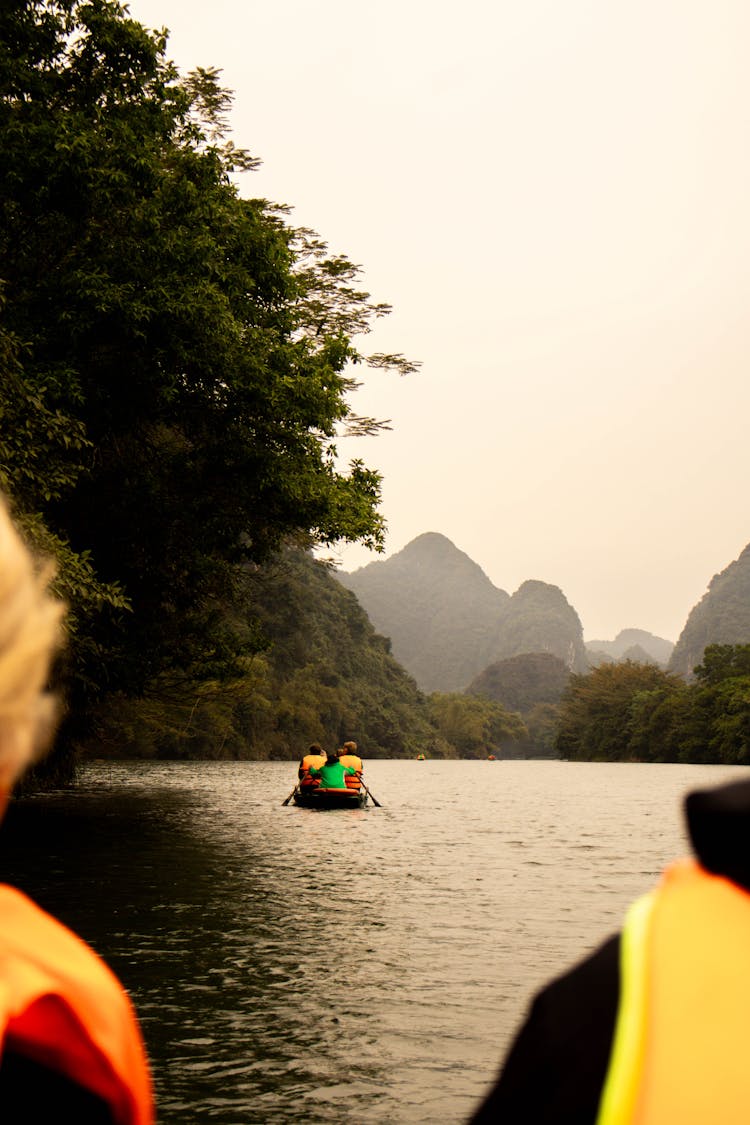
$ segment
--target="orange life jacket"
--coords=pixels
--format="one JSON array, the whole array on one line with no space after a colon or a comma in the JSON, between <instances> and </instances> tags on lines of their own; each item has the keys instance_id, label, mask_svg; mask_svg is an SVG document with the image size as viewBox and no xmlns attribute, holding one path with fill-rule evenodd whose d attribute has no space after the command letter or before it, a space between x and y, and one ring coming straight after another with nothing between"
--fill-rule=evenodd
<instances>
[{"instance_id":1,"label":"orange life jacket","mask_svg":"<svg viewBox=\"0 0 750 1125\"><path fill-rule=\"evenodd\" d=\"M313 754L309 754L304 756L300 763L298 774L299 779L302 786L313 786L317 787L320 784L319 779L310 777L309 771L312 766L319 769L324 765L327 759L326 755Z\"/></svg>"},{"instance_id":2,"label":"orange life jacket","mask_svg":"<svg viewBox=\"0 0 750 1125\"><path fill-rule=\"evenodd\" d=\"M711 874L690 859L670 866L657 889L632 905L622 933L620 1002L610 1063L596 1125L706 1125L712 1121L727 1125L744 1125L750 1118L750 1067L746 1058L750 1031L750 894L725 878Z\"/></svg>"},{"instance_id":3,"label":"orange life jacket","mask_svg":"<svg viewBox=\"0 0 750 1125\"><path fill-rule=\"evenodd\" d=\"M354 754L344 754L339 757L340 762L343 766L352 768L361 772L363 768L362 761L360 757ZM346 775L345 781L346 787L359 790L361 787L361 781L360 777L353 775Z\"/></svg>"},{"instance_id":4,"label":"orange life jacket","mask_svg":"<svg viewBox=\"0 0 750 1125\"><path fill-rule=\"evenodd\" d=\"M105 1101L117 1125L150 1125L154 1120L153 1095L146 1057L138 1025L130 1001L114 974L84 942L13 887L0 885L0 1039L20 1054L73 1080Z\"/></svg>"}]
</instances>

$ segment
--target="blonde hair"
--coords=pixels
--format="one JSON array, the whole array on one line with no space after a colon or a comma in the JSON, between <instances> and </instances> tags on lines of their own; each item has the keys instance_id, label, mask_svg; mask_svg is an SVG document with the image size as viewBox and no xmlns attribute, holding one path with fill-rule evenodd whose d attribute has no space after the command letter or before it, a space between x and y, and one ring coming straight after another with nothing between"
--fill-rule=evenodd
<instances>
[{"instance_id":1,"label":"blonde hair","mask_svg":"<svg viewBox=\"0 0 750 1125\"><path fill-rule=\"evenodd\" d=\"M55 727L55 708L53 699L46 690L52 659L60 642L63 605L49 594L48 587L52 574L52 566L38 568L12 522L5 502L0 496L0 789L8 791L35 757L46 748Z\"/></svg>"}]
</instances>

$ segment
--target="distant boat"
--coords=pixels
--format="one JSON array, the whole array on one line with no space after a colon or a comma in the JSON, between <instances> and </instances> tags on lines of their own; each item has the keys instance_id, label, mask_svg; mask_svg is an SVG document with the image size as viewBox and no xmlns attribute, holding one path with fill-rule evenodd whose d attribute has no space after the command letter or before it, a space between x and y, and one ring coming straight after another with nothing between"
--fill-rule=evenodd
<instances>
[{"instance_id":1,"label":"distant boat","mask_svg":"<svg viewBox=\"0 0 750 1125\"><path fill-rule=\"evenodd\" d=\"M489 761L495 761L496 759L495 755L491 754L487 757L488 762Z\"/></svg>"}]
</instances>

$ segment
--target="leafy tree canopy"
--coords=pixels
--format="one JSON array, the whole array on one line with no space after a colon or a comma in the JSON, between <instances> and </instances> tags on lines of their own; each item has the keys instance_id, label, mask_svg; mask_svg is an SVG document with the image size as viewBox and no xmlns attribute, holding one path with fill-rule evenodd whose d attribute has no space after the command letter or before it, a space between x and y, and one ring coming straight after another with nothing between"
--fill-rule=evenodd
<instances>
[{"instance_id":1,"label":"leafy tree canopy","mask_svg":"<svg viewBox=\"0 0 750 1125\"><path fill-rule=\"evenodd\" d=\"M519 714L509 711L500 704L486 698L460 693L436 693L428 696L430 717L443 738L456 748L460 758L481 758L492 752L500 753L504 745L515 743L525 739L529 734Z\"/></svg>"},{"instance_id":2,"label":"leafy tree canopy","mask_svg":"<svg viewBox=\"0 0 750 1125\"><path fill-rule=\"evenodd\" d=\"M750 676L750 645L711 644L704 650L702 663L694 669L697 680L704 685L715 685L725 680L740 676Z\"/></svg>"},{"instance_id":3,"label":"leafy tree canopy","mask_svg":"<svg viewBox=\"0 0 750 1125\"><path fill-rule=\"evenodd\" d=\"M345 471L337 466L336 434L376 432L383 423L356 415L350 403L354 363L405 371L413 368L402 356L365 355L355 343L387 309L358 287L358 269L310 232L290 226L285 210L262 199L242 199L232 177L257 163L228 139L224 122L230 98L210 68L183 78L166 57L166 35L145 30L116 0L6 0L0 11L0 216L0 479L33 540L58 555L61 589L72 607L77 705L114 688L135 691L166 670L229 673L239 654L253 649L252 629L231 633L226 613L242 562L263 562L290 535L308 544L357 539L377 548L383 542L379 475L356 459Z\"/></svg>"},{"instance_id":4,"label":"leafy tree canopy","mask_svg":"<svg viewBox=\"0 0 750 1125\"><path fill-rule=\"evenodd\" d=\"M714 645L706 647L703 665L696 669L696 680L688 685L681 677L665 673L653 665L631 663L602 665L587 676L574 676L562 701L558 723L556 750L560 757L583 760L622 760L734 764L750 763L750 645Z\"/></svg>"},{"instance_id":5,"label":"leafy tree canopy","mask_svg":"<svg viewBox=\"0 0 750 1125\"><path fill-rule=\"evenodd\" d=\"M627 661L621 664L601 664L587 675L573 675L562 698L556 746L559 757L575 760L622 760L633 756L628 745L632 733L631 718L633 709L646 693L652 693L671 686L677 688L679 681L652 664L638 664Z\"/></svg>"}]
</instances>

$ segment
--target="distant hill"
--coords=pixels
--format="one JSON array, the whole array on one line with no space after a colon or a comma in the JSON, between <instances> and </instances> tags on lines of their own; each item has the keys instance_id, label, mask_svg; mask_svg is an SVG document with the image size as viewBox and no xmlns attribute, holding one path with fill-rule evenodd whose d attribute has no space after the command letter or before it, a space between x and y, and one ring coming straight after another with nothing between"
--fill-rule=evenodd
<instances>
[{"instance_id":1,"label":"distant hill","mask_svg":"<svg viewBox=\"0 0 750 1125\"><path fill-rule=\"evenodd\" d=\"M441 534L425 532L388 560L373 562L351 574L338 573L339 580L355 594L378 632L391 638L393 655L414 677L424 691L462 689L473 676L490 662L493 656L493 644L510 598L506 592L495 587L479 566Z\"/></svg>"},{"instance_id":2,"label":"distant hill","mask_svg":"<svg viewBox=\"0 0 750 1125\"><path fill-rule=\"evenodd\" d=\"M747 545L737 560L710 580L707 592L691 612L670 659L667 669L687 678L691 677L694 668L701 663L705 647L709 644L750 644L750 545Z\"/></svg>"},{"instance_id":3,"label":"distant hill","mask_svg":"<svg viewBox=\"0 0 750 1125\"><path fill-rule=\"evenodd\" d=\"M557 587L538 581L526 581L512 597L492 584L481 568L442 534L426 532L389 559L372 563L350 574L338 573L339 580L355 593L377 631L391 638L394 657L412 674L423 691L462 691L480 672L498 660L527 652L549 652L577 672L588 668L579 617Z\"/></svg>"},{"instance_id":4,"label":"distant hill","mask_svg":"<svg viewBox=\"0 0 750 1125\"><path fill-rule=\"evenodd\" d=\"M502 704L509 710L525 714L539 703L554 704L558 703L570 679L571 671L559 657L543 652L534 652L514 656L491 664L472 681L466 690L470 694L482 695Z\"/></svg>"},{"instance_id":5,"label":"distant hill","mask_svg":"<svg viewBox=\"0 0 750 1125\"><path fill-rule=\"evenodd\" d=\"M627 628L619 632L613 642L599 639L585 643L591 665L595 665L604 662L596 657L599 652L612 661L620 661L624 659L644 660L631 650L639 650L647 655L654 662L662 666L666 666L675 647L672 642L641 629Z\"/></svg>"}]
</instances>

